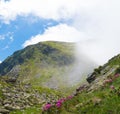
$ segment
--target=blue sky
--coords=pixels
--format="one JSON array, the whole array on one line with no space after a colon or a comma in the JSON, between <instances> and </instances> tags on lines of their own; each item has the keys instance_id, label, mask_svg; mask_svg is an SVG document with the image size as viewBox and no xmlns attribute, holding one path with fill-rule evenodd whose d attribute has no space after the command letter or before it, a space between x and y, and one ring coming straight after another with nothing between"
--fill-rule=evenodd
<instances>
[{"instance_id":1,"label":"blue sky","mask_svg":"<svg viewBox=\"0 0 120 114\"><path fill-rule=\"evenodd\" d=\"M104 64L109 59L115 55L120 53L120 44L119 46L120 38L120 12L119 14L120 8L120 1L118 0L115 1L111 0L104 0L47 0L32 0L28 2L27 0L0 0L0 61L2 61L13 53L13 52L32 44L35 44L41 41L57 41L74 42L78 42L77 48L78 53L83 53L91 59L100 64Z\"/></svg>"},{"instance_id":2,"label":"blue sky","mask_svg":"<svg viewBox=\"0 0 120 114\"><path fill-rule=\"evenodd\" d=\"M29 19L29 23L28 20L26 20L30 17L29 16L27 17L17 17L17 19L13 21L12 20L9 24L1 23L0 26L0 60L3 61L6 57L10 55L15 51L23 48L22 44L32 36L35 36L37 34L43 34L44 31L49 27L57 25L59 22L52 20L46 20L40 19L36 19L35 22L31 23ZM32 18L34 19L35 17L30 16L31 20Z\"/></svg>"}]
</instances>

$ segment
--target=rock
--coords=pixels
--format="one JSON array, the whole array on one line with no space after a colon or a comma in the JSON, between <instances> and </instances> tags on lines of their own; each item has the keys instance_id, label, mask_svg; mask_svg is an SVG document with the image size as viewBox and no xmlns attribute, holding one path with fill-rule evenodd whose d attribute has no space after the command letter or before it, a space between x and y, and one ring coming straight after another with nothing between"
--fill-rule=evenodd
<instances>
[{"instance_id":1,"label":"rock","mask_svg":"<svg viewBox=\"0 0 120 114\"><path fill-rule=\"evenodd\" d=\"M50 100L52 99L56 99L53 97L55 97L54 95L50 96L52 95L48 95L45 93L38 93L40 92L36 90L36 91L32 89L30 84L23 85L18 83L15 83L15 84L1 88L2 93L4 97L5 98L1 98L0 101L0 107L3 107L0 110L0 114L5 114L9 113L14 110L19 110L23 109L28 108L31 106L39 104L43 104L43 103L48 101L49 100L50 102L54 102Z\"/></svg>"},{"instance_id":2,"label":"rock","mask_svg":"<svg viewBox=\"0 0 120 114\"><path fill-rule=\"evenodd\" d=\"M4 105L5 109L10 110L10 111L13 110L13 106L9 104L6 104Z\"/></svg>"},{"instance_id":3,"label":"rock","mask_svg":"<svg viewBox=\"0 0 120 114\"><path fill-rule=\"evenodd\" d=\"M87 80L88 84L89 83L93 82L96 78L96 76L93 72L92 74L89 74L86 80Z\"/></svg>"},{"instance_id":4,"label":"rock","mask_svg":"<svg viewBox=\"0 0 120 114\"><path fill-rule=\"evenodd\" d=\"M87 84L84 84L82 85L78 88L76 89L76 93L81 92L89 87L88 86Z\"/></svg>"},{"instance_id":5,"label":"rock","mask_svg":"<svg viewBox=\"0 0 120 114\"><path fill-rule=\"evenodd\" d=\"M3 101L3 104L10 104L12 102L10 100L6 99Z\"/></svg>"},{"instance_id":6,"label":"rock","mask_svg":"<svg viewBox=\"0 0 120 114\"><path fill-rule=\"evenodd\" d=\"M20 106L13 106L13 110L20 110L21 109Z\"/></svg>"},{"instance_id":7,"label":"rock","mask_svg":"<svg viewBox=\"0 0 120 114\"><path fill-rule=\"evenodd\" d=\"M0 108L0 113L3 114L9 114L9 110L2 108Z\"/></svg>"},{"instance_id":8,"label":"rock","mask_svg":"<svg viewBox=\"0 0 120 114\"><path fill-rule=\"evenodd\" d=\"M10 77L10 80L7 81L9 81L12 82L10 81L16 82L16 80L19 75L20 69L21 71L20 65L17 65L13 67L7 75Z\"/></svg>"}]
</instances>

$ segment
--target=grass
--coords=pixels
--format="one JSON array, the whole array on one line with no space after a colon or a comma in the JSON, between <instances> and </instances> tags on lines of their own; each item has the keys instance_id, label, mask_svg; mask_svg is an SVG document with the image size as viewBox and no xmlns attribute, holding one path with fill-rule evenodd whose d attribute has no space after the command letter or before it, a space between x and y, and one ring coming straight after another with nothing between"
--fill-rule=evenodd
<instances>
[{"instance_id":1,"label":"grass","mask_svg":"<svg viewBox=\"0 0 120 114\"><path fill-rule=\"evenodd\" d=\"M83 92L78 95L73 97L72 99L65 101L60 109L54 108L52 108L50 109L48 114L55 114L53 113L58 114L120 114L120 84L119 86L120 81L120 77L119 77L113 81L113 82L109 84L109 83L102 87L98 88L99 89L92 92L83 91ZM116 88L112 90L110 87L112 85ZM44 113L46 114L48 112ZM54 113L57 112L59 113Z\"/></svg>"},{"instance_id":2,"label":"grass","mask_svg":"<svg viewBox=\"0 0 120 114\"><path fill-rule=\"evenodd\" d=\"M19 110L13 111L9 114L42 114L42 110L41 107L40 109L41 105L37 105L39 106L36 106L24 109L25 110Z\"/></svg>"},{"instance_id":3,"label":"grass","mask_svg":"<svg viewBox=\"0 0 120 114\"><path fill-rule=\"evenodd\" d=\"M54 98L56 100L62 97L65 97L69 94L65 94L67 93L71 93L72 92L74 88L67 89L67 87L65 91L65 84L61 81L65 78L63 78L63 74L67 71L65 68L71 68L73 64L67 64L72 61L71 60L73 57L73 43L68 46L67 45L62 43L48 42L44 42L38 44L34 46L30 46L21 51L16 52L14 57L14 55L7 59L6 61L10 64L9 62L13 63L18 64L19 60L23 60L18 56L23 57L24 57L24 63L20 63L21 70L19 80L23 81L24 83L28 82L32 83L32 88L37 91L41 94L45 93L45 95L49 98L53 95L52 99ZM112 82L113 83L109 83L103 86L104 87L99 87L98 89L91 92L86 91L86 90L69 100L65 101L60 108L56 108L55 104L51 109L47 110L49 111L42 112L42 106L43 104L30 107L23 110L16 110L11 112L10 114L120 114L120 77L119 77ZM114 68L114 65L120 66L120 55L118 55L113 58L106 64L102 67L100 67L94 71L98 78L101 74L102 69L106 74L110 69L111 68ZM43 87L43 84L50 81L53 78L51 77L55 77L56 81L59 85L61 88L59 89L65 92L67 92L66 93L62 93L59 91L54 90ZM3 98L1 89L2 88L0 85L0 97ZM115 87L115 89L111 89L110 87L111 85ZM105 70L106 65L107 67L111 67L106 69ZM8 69L4 69L4 73ZM70 61L66 62L66 59ZM118 68L117 72L120 71ZM30 55L28 54L33 54L34 55ZM53 51L54 49L54 53L52 53ZM12 60L16 60L15 62ZM17 56L18 60L16 58ZM2 66L1 69L3 68ZM2 86L4 85L3 83Z\"/></svg>"},{"instance_id":4,"label":"grass","mask_svg":"<svg viewBox=\"0 0 120 114\"><path fill-rule=\"evenodd\" d=\"M67 87L67 85L65 81L62 80L65 80L67 76L66 75L69 70L73 67L74 61L74 54L75 44L73 43L55 42L42 42L35 45L29 46L22 50L20 50L16 52L11 56L6 59L1 65L0 63L0 75L3 74L9 74L8 72L17 65L19 65L19 69L16 69L19 71L17 75L19 75L17 79L19 81L26 83L31 83L32 85L36 85L44 87L50 87L46 84L56 85L57 82L57 88L61 87L60 88L62 89L66 87ZM12 75L14 74L16 75L16 72L14 73L14 69ZM54 84L55 81L52 80L56 80L56 83Z\"/></svg>"},{"instance_id":5,"label":"grass","mask_svg":"<svg viewBox=\"0 0 120 114\"><path fill-rule=\"evenodd\" d=\"M92 92L88 93L87 91L83 91L82 93L77 96L76 96L69 100L64 102L61 108L52 107L51 109L45 112L42 112L41 105L36 106L28 108L25 109L20 111L16 110L16 111L9 113L12 114L120 114L120 93L120 87L119 83L120 81L120 77L119 77L112 83L116 88L115 90L111 90L110 87L111 84L108 84L104 87ZM43 91L50 94L54 94L59 95L59 92L52 91L49 89L38 88L34 87L41 92L43 92ZM99 103L98 101L99 99Z\"/></svg>"}]
</instances>

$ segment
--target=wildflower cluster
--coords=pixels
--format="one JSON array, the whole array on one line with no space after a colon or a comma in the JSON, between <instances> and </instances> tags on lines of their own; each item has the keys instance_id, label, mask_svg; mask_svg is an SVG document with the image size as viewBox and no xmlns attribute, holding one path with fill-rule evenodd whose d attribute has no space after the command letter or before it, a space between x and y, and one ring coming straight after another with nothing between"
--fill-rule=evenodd
<instances>
[{"instance_id":1,"label":"wildflower cluster","mask_svg":"<svg viewBox=\"0 0 120 114\"><path fill-rule=\"evenodd\" d=\"M52 106L52 104L48 103L44 105L46 106L43 107L44 112L45 111L49 110Z\"/></svg>"},{"instance_id":2,"label":"wildflower cluster","mask_svg":"<svg viewBox=\"0 0 120 114\"><path fill-rule=\"evenodd\" d=\"M47 111L53 107L60 108L61 108L61 107L64 102L69 100L73 98L72 94L71 96L67 96L69 97L59 99L57 102L54 102L56 103L52 105L51 103L48 103L43 106L43 111Z\"/></svg>"},{"instance_id":3,"label":"wildflower cluster","mask_svg":"<svg viewBox=\"0 0 120 114\"><path fill-rule=\"evenodd\" d=\"M114 81L111 79L106 79L104 82L104 84L108 83L112 83Z\"/></svg>"},{"instance_id":4,"label":"wildflower cluster","mask_svg":"<svg viewBox=\"0 0 120 114\"><path fill-rule=\"evenodd\" d=\"M115 88L112 84L110 87L111 90L114 90Z\"/></svg>"},{"instance_id":5,"label":"wildflower cluster","mask_svg":"<svg viewBox=\"0 0 120 114\"><path fill-rule=\"evenodd\" d=\"M120 74L115 74L114 77L116 78L120 77Z\"/></svg>"},{"instance_id":6,"label":"wildflower cluster","mask_svg":"<svg viewBox=\"0 0 120 114\"><path fill-rule=\"evenodd\" d=\"M115 74L114 76L110 78L105 80L104 83L104 85L108 84L112 84L112 83L116 78L120 77L120 74ZM115 87L112 85L110 85L110 89L113 90L115 90Z\"/></svg>"},{"instance_id":7,"label":"wildflower cluster","mask_svg":"<svg viewBox=\"0 0 120 114\"><path fill-rule=\"evenodd\" d=\"M56 107L59 108L63 105L61 104L66 101L66 98L61 98L63 99L59 99L56 103Z\"/></svg>"}]
</instances>

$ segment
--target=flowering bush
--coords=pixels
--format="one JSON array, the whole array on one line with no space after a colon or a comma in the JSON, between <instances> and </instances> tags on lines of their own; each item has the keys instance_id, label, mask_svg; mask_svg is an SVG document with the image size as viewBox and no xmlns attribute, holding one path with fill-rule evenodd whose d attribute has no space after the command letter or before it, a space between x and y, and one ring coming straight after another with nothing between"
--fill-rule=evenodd
<instances>
[{"instance_id":1,"label":"flowering bush","mask_svg":"<svg viewBox=\"0 0 120 114\"><path fill-rule=\"evenodd\" d=\"M43 106L43 111L46 111L50 109L55 106L55 107L60 108L64 102L73 98L72 94L71 96L65 97L67 98L62 98L60 99L53 105L49 103L45 104L44 108Z\"/></svg>"},{"instance_id":2,"label":"flowering bush","mask_svg":"<svg viewBox=\"0 0 120 114\"><path fill-rule=\"evenodd\" d=\"M73 98L72 94L71 96L69 96L68 95L67 100L69 100Z\"/></svg>"},{"instance_id":3,"label":"flowering bush","mask_svg":"<svg viewBox=\"0 0 120 114\"><path fill-rule=\"evenodd\" d=\"M110 87L111 90L114 90L115 88L112 84Z\"/></svg>"},{"instance_id":4,"label":"flowering bush","mask_svg":"<svg viewBox=\"0 0 120 114\"><path fill-rule=\"evenodd\" d=\"M120 75L120 74L113 75L115 76L113 77L118 78Z\"/></svg>"},{"instance_id":5,"label":"flowering bush","mask_svg":"<svg viewBox=\"0 0 120 114\"><path fill-rule=\"evenodd\" d=\"M67 100L64 98L60 99L56 102L56 107L59 108L63 105L61 104Z\"/></svg>"},{"instance_id":6,"label":"flowering bush","mask_svg":"<svg viewBox=\"0 0 120 114\"><path fill-rule=\"evenodd\" d=\"M108 79L104 81L106 82L104 83L110 83L114 81L112 79Z\"/></svg>"},{"instance_id":7,"label":"flowering bush","mask_svg":"<svg viewBox=\"0 0 120 114\"><path fill-rule=\"evenodd\" d=\"M43 108L44 111L50 110L49 109L53 106L49 103L47 104L45 104L45 106Z\"/></svg>"},{"instance_id":8,"label":"flowering bush","mask_svg":"<svg viewBox=\"0 0 120 114\"><path fill-rule=\"evenodd\" d=\"M62 103L58 102L56 104L57 109L58 107L59 109L62 105Z\"/></svg>"}]
</instances>

